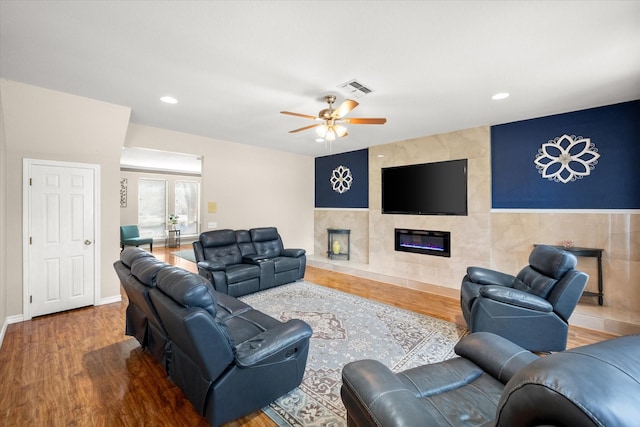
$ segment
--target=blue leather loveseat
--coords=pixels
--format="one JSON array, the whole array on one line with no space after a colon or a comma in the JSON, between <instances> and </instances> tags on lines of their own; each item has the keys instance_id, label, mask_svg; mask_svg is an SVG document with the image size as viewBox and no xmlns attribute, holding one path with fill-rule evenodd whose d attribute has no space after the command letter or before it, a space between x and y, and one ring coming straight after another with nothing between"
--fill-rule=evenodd
<instances>
[{"instance_id":1,"label":"blue leather loveseat","mask_svg":"<svg viewBox=\"0 0 640 427\"><path fill-rule=\"evenodd\" d=\"M197 241L193 242L193 246L198 268L199 274L209 280L217 291L233 296L240 296L303 279L306 267L306 254L304 249L289 249L284 247L281 237L275 227L262 227L248 230L234 230L226 229L210 231L202 233Z\"/></svg>"}]
</instances>

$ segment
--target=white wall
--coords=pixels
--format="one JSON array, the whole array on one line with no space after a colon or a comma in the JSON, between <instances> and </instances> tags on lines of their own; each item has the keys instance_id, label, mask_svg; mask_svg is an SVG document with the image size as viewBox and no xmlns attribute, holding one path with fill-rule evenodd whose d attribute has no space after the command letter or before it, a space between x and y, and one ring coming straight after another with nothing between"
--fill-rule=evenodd
<instances>
[{"instance_id":1,"label":"white wall","mask_svg":"<svg viewBox=\"0 0 640 427\"><path fill-rule=\"evenodd\" d=\"M126 139L126 146L172 151L203 156L202 181L202 231L207 231L208 222L216 222L218 229L244 229L263 226L277 226L286 247L302 248L313 254L314 200L314 158L271 150L135 124L130 124ZM217 213L208 213L208 202L216 202Z\"/></svg>"},{"instance_id":2,"label":"white wall","mask_svg":"<svg viewBox=\"0 0 640 427\"><path fill-rule=\"evenodd\" d=\"M217 222L219 228L247 228L261 226L277 226L287 247L301 247L313 253L313 191L314 167L313 158L254 147L129 123L131 108L106 103L0 78L3 135L0 139L3 166L0 175L0 212L5 213L0 224L0 266L18 266L10 269L3 268L0 277L0 321L9 318L18 318L23 314L22 235L22 158L28 158L97 164L101 167L100 210L101 222L100 299L109 301L120 296L120 285L111 264L119 257L120 193L120 158L123 145L204 155L202 182L203 208L202 223ZM218 213L207 213L207 201L217 201Z\"/></svg>"},{"instance_id":3,"label":"white wall","mask_svg":"<svg viewBox=\"0 0 640 427\"><path fill-rule=\"evenodd\" d=\"M6 218L7 216L7 188L6 184L7 180L7 151L4 127L4 120L0 120L0 347L1 347L7 326L7 265L7 251L8 251L6 234L7 226ZM0 85L0 118L3 117L2 108L2 91Z\"/></svg>"},{"instance_id":4,"label":"white wall","mask_svg":"<svg viewBox=\"0 0 640 427\"><path fill-rule=\"evenodd\" d=\"M120 296L120 286L111 264L119 255L119 162L130 114L130 108L115 105L2 79L0 85L2 96L2 113L6 142L6 163L7 189L2 200L7 200L6 216L7 226L6 242L3 246L6 251L5 263L13 267L7 270L7 285L6 294L7 316L18 316L23 314L22 235L22 159L28 158L96 164L100 166L100 214L101 226L99 231L100 259L100 300L111 300Z\"/></svg>"}]
</instances>

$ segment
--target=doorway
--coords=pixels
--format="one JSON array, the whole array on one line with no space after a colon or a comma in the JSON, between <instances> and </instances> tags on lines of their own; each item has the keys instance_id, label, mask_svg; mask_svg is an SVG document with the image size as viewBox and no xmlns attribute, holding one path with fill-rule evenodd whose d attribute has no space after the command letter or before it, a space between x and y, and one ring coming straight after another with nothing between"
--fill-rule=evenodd
<instances>
[{"instance_id":1,"label":"doorway","mask_svg":"<svg viewBox=\"0 0 640 427\"><path fill-rule=\"evenodd\" d=\"M28 159L23 159L24 186L23 191L23 261L24 319L95 304L95 299L98 293L98 268L95 261L99 258L98 230L99 172L99 165Z\"/></svg>"}]
</instances>

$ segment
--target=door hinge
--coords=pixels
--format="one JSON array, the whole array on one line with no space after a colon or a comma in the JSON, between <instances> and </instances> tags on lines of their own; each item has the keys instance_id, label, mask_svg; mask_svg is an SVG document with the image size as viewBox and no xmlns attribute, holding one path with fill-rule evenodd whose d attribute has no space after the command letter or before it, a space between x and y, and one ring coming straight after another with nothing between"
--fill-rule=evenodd
<instances>
[{"instance_id":1,"label":"door hinge","mask_svg":"<svg viewBox=\"0 0 640 427\"><path fill-rule=\"evenodd\" d=\"M34 302L31 300L33 299L31 294L30 296L30 303Z\"/></svg>"},{"instance_id":2,"label":"door hinge","mask_svg":"<svg viewBox=\"0 0 640 427\"><path fill-rule=\"evenodd\" d=\"M29 186L32 186L32 178L29 178Z\"/></svg>"},{"instance_id":3,"label":"door hinge","mask_svg":"<svg viewBox=\"0 0 640 427\"><path fill-rule=\"evenodd\" d=\"M30 235L29 239L29 243L31 246L32 242L32 238Z\"/></svg>"}]
</instances>

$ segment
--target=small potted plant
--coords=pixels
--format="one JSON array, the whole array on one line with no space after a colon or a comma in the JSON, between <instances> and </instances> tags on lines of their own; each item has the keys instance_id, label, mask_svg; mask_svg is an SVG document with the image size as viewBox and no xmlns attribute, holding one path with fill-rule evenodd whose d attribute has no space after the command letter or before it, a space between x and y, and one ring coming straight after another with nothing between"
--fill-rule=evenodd
<instances>
[{"instance_id":1,"label":"small potted plant","mask_svg":"<svg viewBox=\"0 0 640 427\"><path fill-rule=\"evenodd\" d=\"M176 229L176 225L178 222L178 220L179 216L174 213L173 213L169 215L169 228L170 230L174 230Z\"/></svg>"}]
</instances>

